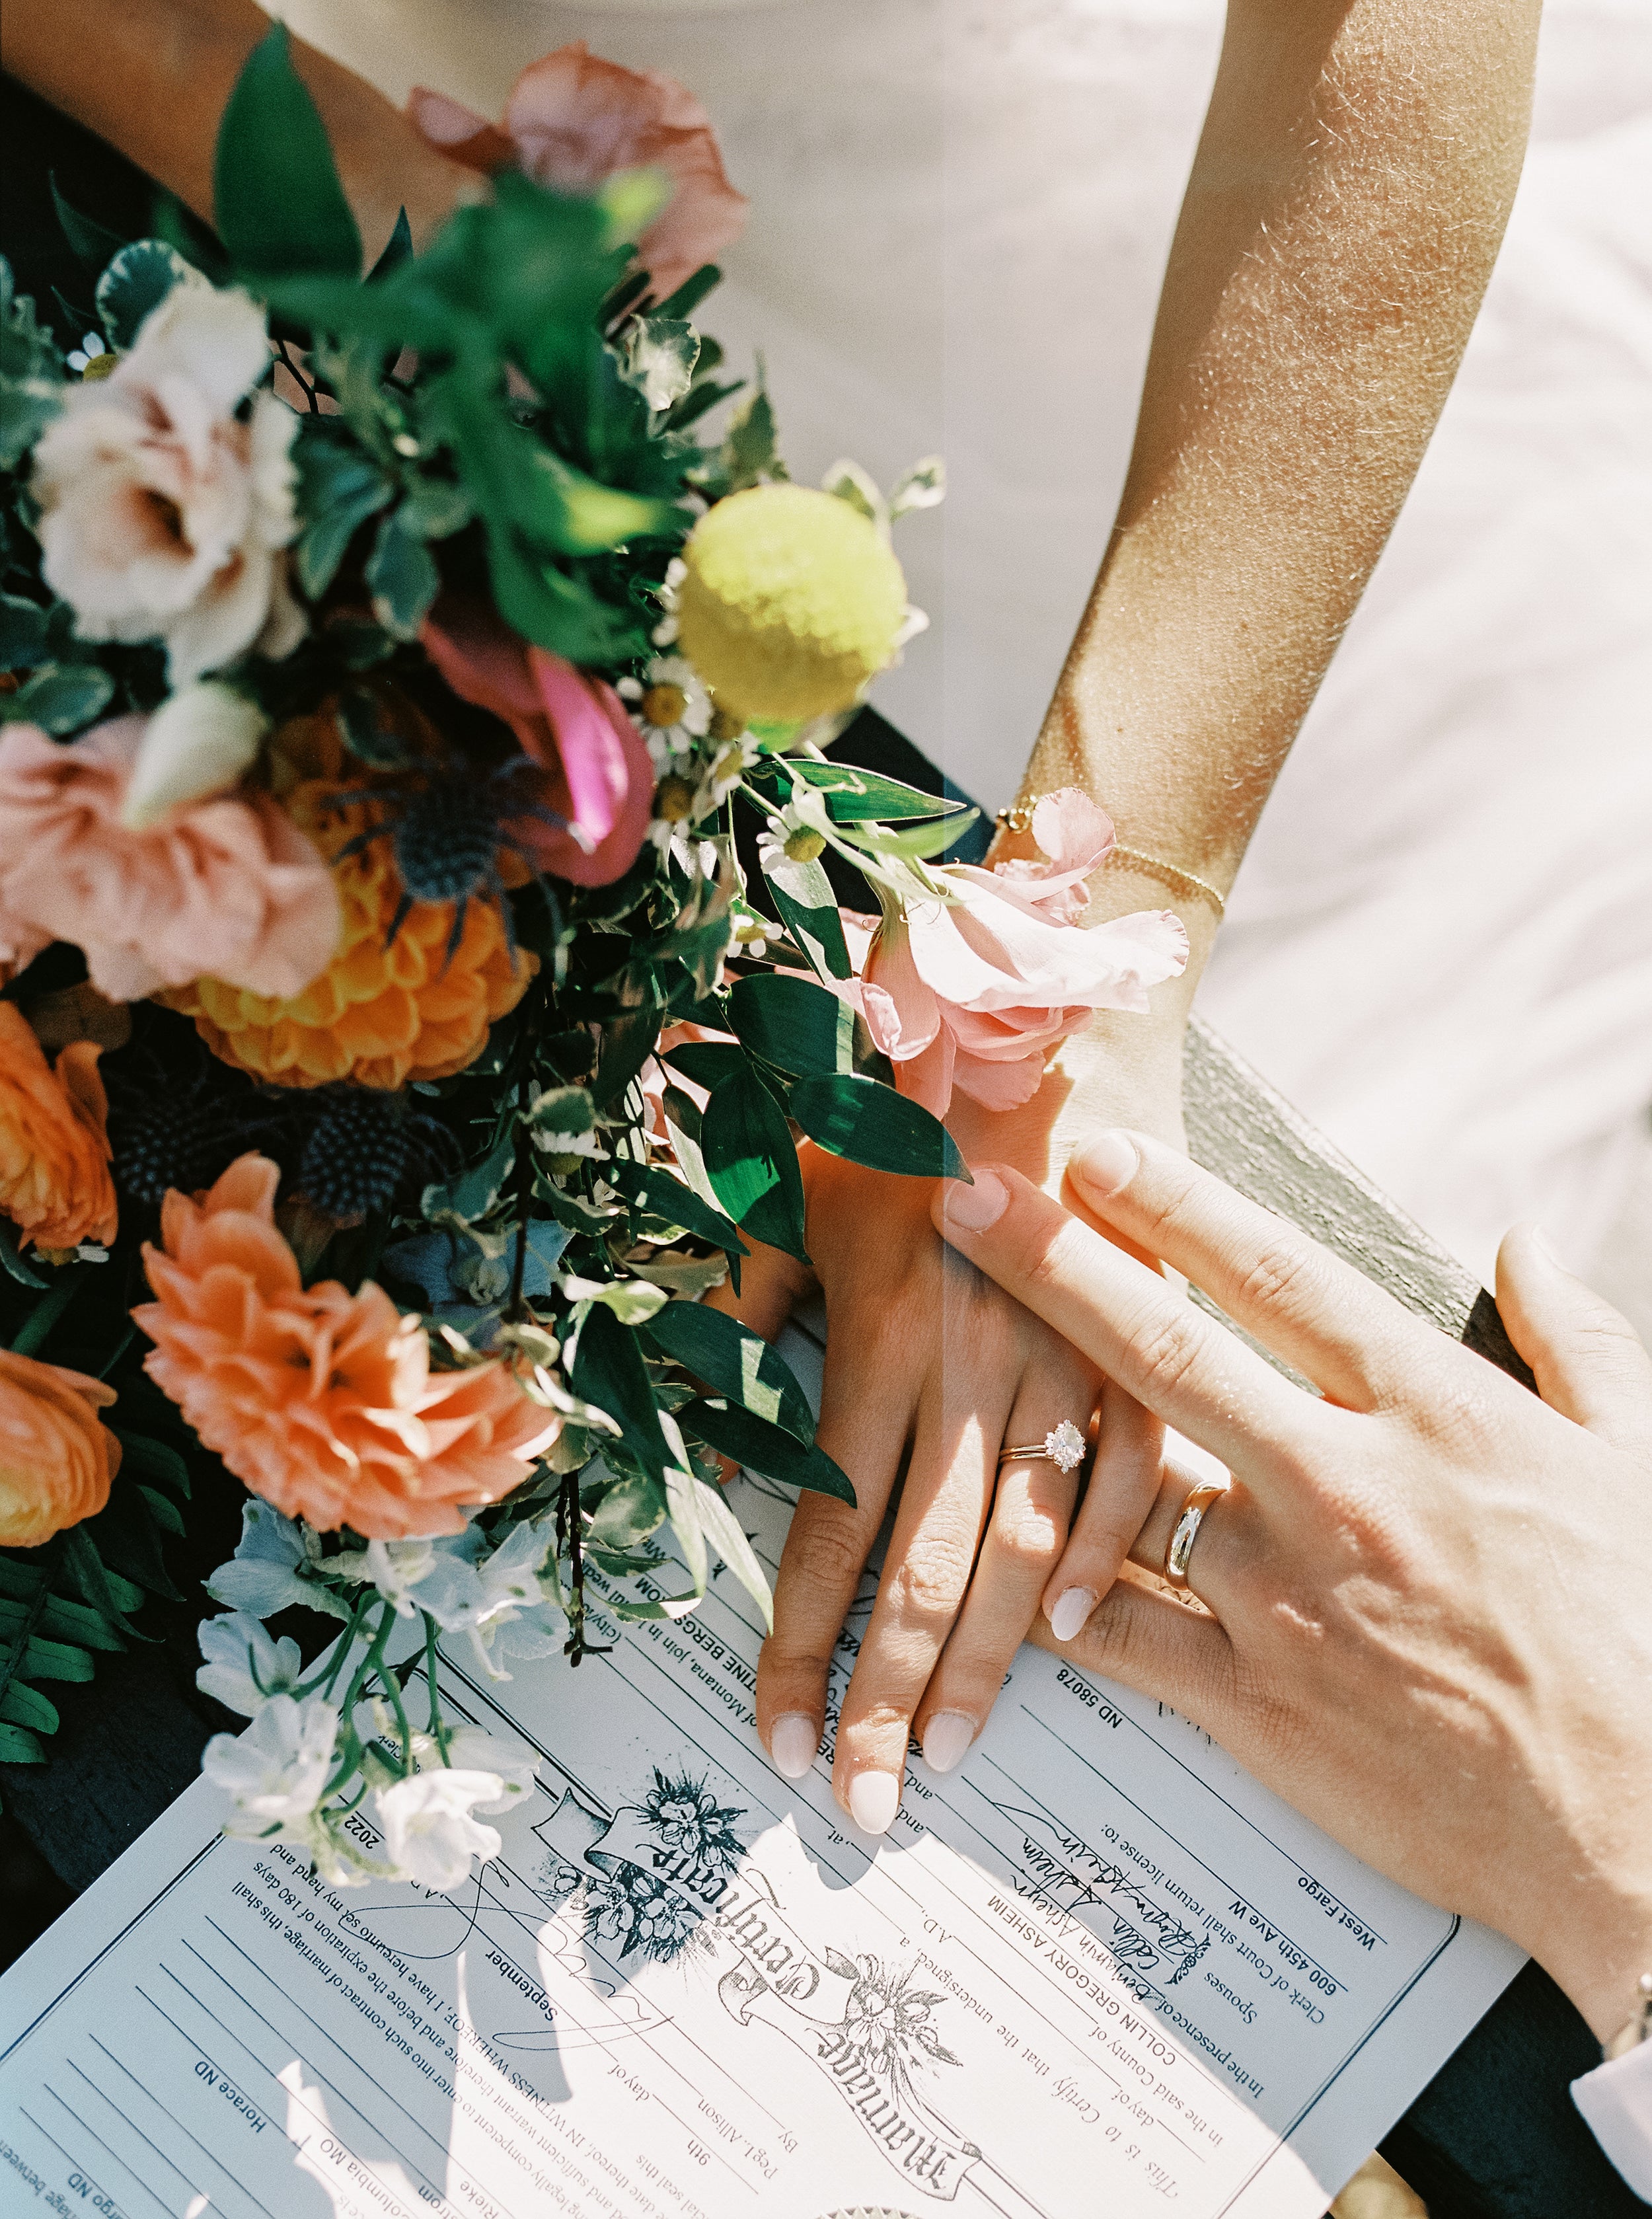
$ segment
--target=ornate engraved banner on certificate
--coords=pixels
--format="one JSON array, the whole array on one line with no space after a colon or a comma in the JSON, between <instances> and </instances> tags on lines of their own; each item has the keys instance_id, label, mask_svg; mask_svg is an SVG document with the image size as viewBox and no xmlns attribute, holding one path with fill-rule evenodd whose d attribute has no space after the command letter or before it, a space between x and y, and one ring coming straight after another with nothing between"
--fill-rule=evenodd
<instances>
[{"instance_id":1,"label":"ornate engraved banner on certificate","mask_svg":"<svg viewBox=\"0 0 1652 2219\"><path fill-rule=\"evenodd\" d=\"M0 1983L0 2202L7 2210L97 2211L106 2219L825 2219L953 2211L981 2219L1133 2219L1149 2214L1286 2219L1316 2214L1518 1967L1513 1950L1376 1876L1259 1788L1187 1720L1028 1650L1019 1658L988 1729L957 1774L932 1779L915 1760L897 1825L880 1843L857 1837L829 1794L829 1750L802 1783L780 1780L756 1747L749 1708L759 1629L745 1594L723 1575L696 1618L629 1627L578 1670L537 1665L498 1685L444 1663L455 1712L529 1740L542 1756L539 1787L501 1822L505 1851L451 1898L401 1885L335 1891L282 1845L220 1839L214 1791L198 1783ZM773 1489L742 1479L730 1497L773 1575L788 1509ZM834 1701L865 1621L865 1598L839 1651Z\"/></svg>"}]
</instances>

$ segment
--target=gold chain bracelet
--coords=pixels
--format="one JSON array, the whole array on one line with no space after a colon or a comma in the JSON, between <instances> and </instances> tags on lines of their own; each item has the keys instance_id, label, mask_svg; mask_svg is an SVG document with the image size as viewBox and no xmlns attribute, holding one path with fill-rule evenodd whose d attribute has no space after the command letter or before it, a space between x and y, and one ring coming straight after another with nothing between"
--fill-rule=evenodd
<instances>
[{"instance_id":1,"label":"gold chain bracelet","mask_svg":"<svg viewBox=\"0 0 1652 2219\"><path fill-rule=\"evenodd\" d=\"M1104 859L1104 863L1118 862L1131 865L1177 889L1207 898L1214 908L1219 923L1225 917L1226 901L1217 888L1183 867L1116 841ZM1034 812L1042 796L1036 796L997 812L996 822L1003 830L1020 835L1030 833Z\"/></svg>"}]
</instances>

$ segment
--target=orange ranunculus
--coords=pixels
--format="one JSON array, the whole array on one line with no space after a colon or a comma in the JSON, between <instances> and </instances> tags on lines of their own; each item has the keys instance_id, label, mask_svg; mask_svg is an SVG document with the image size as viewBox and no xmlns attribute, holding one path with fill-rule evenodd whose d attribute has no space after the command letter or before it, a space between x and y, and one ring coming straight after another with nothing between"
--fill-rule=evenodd
<instances>
[{"instance_id":1,"label":"orange ranunculus","mask_svg":"<svg viewBox=\"0 0 1652 2219\"><path fill-rule=\"evenodd\" d=\"M0 1349L0 1546L31 1547L100 1512L108 1501L111 1480L121 1462L121 1443L99 1422L97 1413L115 1401L115 1390L87 1375Z\"/></svg>"},{"instance_id":2,"label":"orange ranunculus","mask_svg":"<svg viewBox=\"0 0 1652 2219\"><path fill-rule=\"evenodd\" d=\"M537 968L537 958L519 949L513 962L497 902L472 897L458 945L447 955L456 912L452 904L415 903L390 938L403 892L388 834L333 866L344 922L338 953L301 996L284 1000L255 995L208 977L157 998L195 1018L202 1037L221 1060L277 1085L308 1087L341 1080L386 1090L462 1072L481 1052L491 1023L515 1006ZM297 786L285 802L288 812L330 859L370 822L366 803L340 804L334 787L319 780Z\"/></svg>"},{"instance_id":3,"label":"orange ranunculus","mask_svg":"<svg viewBox=\"0 0 1652 2219\"><path fill-rule=\"evenodd\" d=\"M54 1067L48 1065L35 1035L15 1004L0 1001L0 1210L22 1228L22 1240L45 1249L72 1249L84 1241L108 1242L115 1237L117 1221L116 1198L108 1166L110 1153L106 1129L107 1102L96 1066L100 1049L89 1041L73 1041L60 1051Z\"/></svg>"},{"instance_id":4,"label":"orange ranunculus","mask_svg":"<svg viewBox=\"0 0 1652 2219\"><path fill-rule=\"evenodd\" d=\"M560 1426L525 1397L502 1362L432 1375L419 1319L403 1316L378 1286L368 1282L354 1296L336 1281L303 1287L295 1256L272 1221L278 1166L256 1153L241 1156L198 1202L171 1190L162 1207L163 1250L145 1245L144 1258L157 1301L132 1313L157 1345L145 1367L201 1438L250 1489L287 1514L326 1530L345 1525L370 1539L462 1532L461 1507L494 1502L521 1482Z\"/></svg>"}]
</instances>

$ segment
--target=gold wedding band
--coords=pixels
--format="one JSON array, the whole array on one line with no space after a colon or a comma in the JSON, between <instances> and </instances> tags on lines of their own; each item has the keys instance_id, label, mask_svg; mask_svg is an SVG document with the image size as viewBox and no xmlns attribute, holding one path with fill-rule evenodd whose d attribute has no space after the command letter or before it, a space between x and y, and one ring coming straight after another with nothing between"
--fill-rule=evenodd
<instances>
[{"instance_id":1,"label":"gold wedding band","mask_svg":"<svg viewBox=\"0 0 1652 2219\"><path fill-rule=\"evenodd\" d=\"M1188 1566L1204 1516L1213 1504L1228 1491L1229 1482L1203 1483L1194 1489L1186 1498L1166 1548L1163 1577L1171 1588L1183 1590L1189 1587Z\"/></svg>"}]
</instances>

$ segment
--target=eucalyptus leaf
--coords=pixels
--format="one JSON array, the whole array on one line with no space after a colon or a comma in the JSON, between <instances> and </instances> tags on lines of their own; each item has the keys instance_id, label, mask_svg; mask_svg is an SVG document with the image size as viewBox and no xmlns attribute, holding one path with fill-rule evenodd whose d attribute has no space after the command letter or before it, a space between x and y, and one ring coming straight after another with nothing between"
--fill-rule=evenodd
<instances>
[{"instance_id":1,"label":"eucalyptus leaf","mask_svg":"<svg viewBox=\"0 0 1652 2219\"><path fill-rule=\"evenodd\" d=\"M964 1159L947 1128L927 1110L876 1079L863 1076L840 1074L800 1079L791 1091L791 1112L811 1139L834 1154L875 1169L907 1176L952 1178L973 1184Z\"/></svg>"},{"instance_id":2,"label":"eucalyptus leaf","mask_svg":"<svg viewBox=\"0 0 1652 2219\"><path fill-rule=\"evenodd\" d=\"M795 1146L786 1119L761 1079L749 1069L724 1080L713 1093L702 1117L700 1147L706 1173L724 1209L747 1234L806 1263L810 1261L804 1245L804 1201Z\"/></svg>"}]
</instances>

